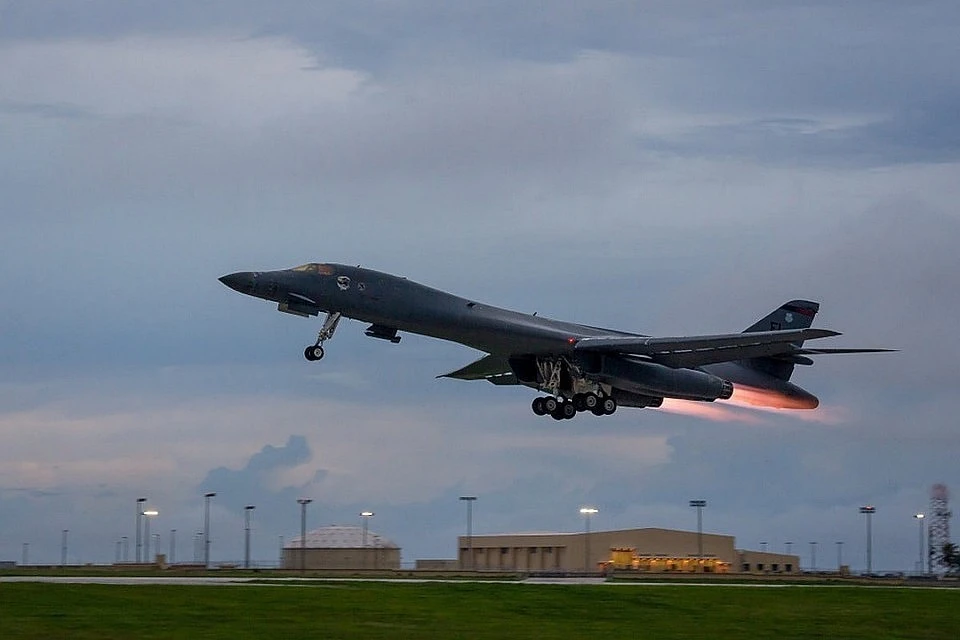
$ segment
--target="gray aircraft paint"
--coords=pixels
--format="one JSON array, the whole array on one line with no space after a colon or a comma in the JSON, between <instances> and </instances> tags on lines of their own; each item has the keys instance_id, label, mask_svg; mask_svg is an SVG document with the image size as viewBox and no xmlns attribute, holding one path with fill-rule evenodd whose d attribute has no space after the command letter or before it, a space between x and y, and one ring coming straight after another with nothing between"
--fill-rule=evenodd
<instances>
[{"instance_id":1,"label":"gray aircraft paint","mask_svg":"<svg viewBox=\"0 0 960 640\"><path fill-rule=\"evenodd\" d=\"M309 360L323 357L323 343L333 335L339 315L370 323L366 335L400 342L397 332L408 332L463 344L490 355L444 377L488 380L496 384L521 384L548 392L561 408L545 411L558 417L569 400L582 412L588 394L609 403L607 414L617 406L658 406L663 398L711 401L729 398L735 386L753 390L752 404L810 410L818 406L817 397L788 381L796 364L811 365L810 354L885 351L881 349L805 349L803 341L838 335L835 331L809 328L820 305L799 299L786 303L741 333L661 338L555 320L480 303L386 273L349 265L312 263L290 269L260 272L239 272L221 277L221 282L238 292L276 302L280 311L308 317L327 312L330 330L319 335L316 344L305 352Z\"/></svg>"}]
</instances>

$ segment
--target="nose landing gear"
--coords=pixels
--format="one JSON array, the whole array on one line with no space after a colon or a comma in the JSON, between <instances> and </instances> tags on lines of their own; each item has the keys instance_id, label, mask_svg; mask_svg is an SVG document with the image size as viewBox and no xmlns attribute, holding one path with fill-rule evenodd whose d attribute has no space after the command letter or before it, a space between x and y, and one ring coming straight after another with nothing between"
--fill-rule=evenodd
<instances>
[{"instance_id":1,"label":"nose landing gear","mask_svg":"<svg viewBox=\"0 0 960 640\"><path fill-rule=\"evenodd\" d=\"M325 354L323 346L324 342L332 338L335 332L342 315L340 312L328 313L322 326L318 334L315 344L307 347L304 351L304 357L310 362L321 360Z\"/></svg>"}]
</instances>

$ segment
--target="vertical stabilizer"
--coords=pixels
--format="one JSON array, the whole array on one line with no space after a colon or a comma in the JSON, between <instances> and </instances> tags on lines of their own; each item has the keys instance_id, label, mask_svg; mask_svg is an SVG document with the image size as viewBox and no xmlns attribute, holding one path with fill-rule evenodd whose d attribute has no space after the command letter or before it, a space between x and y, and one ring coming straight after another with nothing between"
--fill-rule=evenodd
<instances>
[{"instance_id":1,"label":"vertical stabilizer","mask_svg":"<svg viewBox=\"0 0 960 640\"><path fill-rule=\"evenodd\" d=\"M744 333L762 331L794 329L801 329L810 327L819 309L819 303L803 300L793 300L783 305L745 330Z\"/></svg>"},{"instance_id":2,"label":"vertical stabilizer","mask_svg":"<svg viewBox=\"0 0 960 640\"><path fill-rule=\"evenodd\" d=\"M763 331L772 331L792 329L802 329L810 327L819 309L819 303L805 300L793 300L784 304L746 329L744 333ZM785 381L789 380L795 367L795 362L781 357L764 357L750 359L743 362L749 367ZM801 346L803 342L798 342L797 347Z\"/></svg>"}]
</instances>

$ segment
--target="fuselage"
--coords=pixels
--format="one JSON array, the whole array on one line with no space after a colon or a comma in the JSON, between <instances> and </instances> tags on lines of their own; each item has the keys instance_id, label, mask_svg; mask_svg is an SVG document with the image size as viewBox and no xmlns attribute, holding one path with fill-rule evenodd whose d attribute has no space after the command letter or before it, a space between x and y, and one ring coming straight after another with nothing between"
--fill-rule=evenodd
<instances>
[{"instance_id":1,"label":"fuselage","mask_svg":"<svg viewBox=\"0 0 960 640\"><path fill-rule=\"evenodd\" d=\"M312 315L320 312L335 313L392 331L402 331L454 342L491 354L499 354L507 357L522 354L531 356L571 354L577 341L586 338L644 335L557 320L498 307L455 295L394 275L356 266L312 263L290 269L260 272L242 272L221 278L225 284L243 293L275 302L294 305ZM816 397L786 380L781 380L735 361L706 365L696 369L744 386L763 391L757 404L794 408L815 408L818 403Z\"/></svg>"}]
</instances>

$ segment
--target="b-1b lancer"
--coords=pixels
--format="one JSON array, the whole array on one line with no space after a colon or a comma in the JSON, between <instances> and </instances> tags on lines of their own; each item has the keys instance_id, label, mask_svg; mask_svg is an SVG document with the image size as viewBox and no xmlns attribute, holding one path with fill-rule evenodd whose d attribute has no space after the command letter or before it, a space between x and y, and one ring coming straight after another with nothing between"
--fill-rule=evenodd
<instances>
[{"instance_id":1,"label":"b-1b lancer","mask_svg":"<svg viewBox=\"0 0 960 640\"><path fill-rule=\"evenodd\" d=\"M333 336L342 317L368 322L365 335L398 343L402 331L460 343L488 354L461 369L439 376L467 380L486 380L498 385L524 385L542 392L532 403L533 412L562 421L587 410L598 416L613 414L618 407L659 407L666 398L711 402L731 398L735 387L750 395L752 405L808 410L818 407L818 398L789 381L796 365L811 365L813 355L888 351L884 349L806 348L804 341L840 335L832 330L810 328L820 304L804 300L789 301L740 333L674 337L656 337L565 322L488 305L419 284L408 279L360 267L339 264L311 263L284 270L235 273L221 277L220 282L241 293L278 303L278 311L306 317L327 314L315 342L303 351L309 362L324 358L324 344Z\"/></svg>"}]
</instances>

